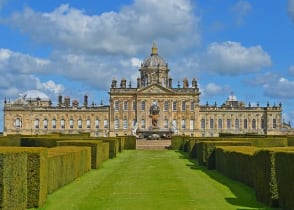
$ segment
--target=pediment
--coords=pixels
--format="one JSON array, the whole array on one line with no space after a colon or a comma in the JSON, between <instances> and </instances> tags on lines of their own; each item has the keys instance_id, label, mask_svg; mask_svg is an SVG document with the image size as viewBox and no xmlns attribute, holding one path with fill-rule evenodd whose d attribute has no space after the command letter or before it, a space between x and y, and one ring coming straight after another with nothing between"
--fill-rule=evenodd
<instances>
[{"instance_id":1,"label":"pediment","mask_svg":"<svg viewBox=\"0 0 294 210\"><path fill-rule=\"evenodd\" d=\"M145 87L138 91L138 93L143 94L169 94L173 93L173 91L162 86L155 84Z\"/></svg>"}]
</instances>

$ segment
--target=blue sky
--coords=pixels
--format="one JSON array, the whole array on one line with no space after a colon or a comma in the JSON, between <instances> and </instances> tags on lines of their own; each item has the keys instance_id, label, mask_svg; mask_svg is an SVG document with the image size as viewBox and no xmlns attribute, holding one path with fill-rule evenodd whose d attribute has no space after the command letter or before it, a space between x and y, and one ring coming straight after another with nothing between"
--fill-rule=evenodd
<instances>
[{"instance_id":1,"label":"blue sky","mask_svg":"<svg viewBox=\"0 0 294 210\"><path fill-rule=\"evenodd\" d=\"M124 78L136 85L136 79L139 75L138 69L141 63L150 53L153 41L157 43L160 56L168 62L174 86L185 78L191 81L193 77L197 78L201 93L200 104L222 104L232 92L238 99L248 104L266 106L267 102L271 105L283 103L283 120L294 122L294 0L247 1L243 0L145 0L90 0L84 1L40 0L0 0L0 98L3 106L4 97L13 100L26 90L35 89L42 91L49 95L55 105L58 94L82 101L83 94L88 94L91 102L108 104L108 92L112 78L119 81ZM4 127L1 120L0 127Z\"/></svg>"}]
</instances>

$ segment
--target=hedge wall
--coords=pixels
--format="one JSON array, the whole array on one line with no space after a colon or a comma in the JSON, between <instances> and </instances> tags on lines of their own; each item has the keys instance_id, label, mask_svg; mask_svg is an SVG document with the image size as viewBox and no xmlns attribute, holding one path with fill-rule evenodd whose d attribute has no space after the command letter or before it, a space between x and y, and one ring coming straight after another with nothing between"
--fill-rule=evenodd
<instances>
[{"instance_id":1,"label":"hedge wall","mask_svg":"<svg viewBox=\"0 0 294 210\"><path fill-rule=\"evenodd\" d=\"M208 169L215 169L215 155L214 151L216 146L251 146L251 143L247 142L231 141L205 141L196 143L197 155L198 163L201 165L207 165Z\"/></svg>"},{"instance_id":2,"label":"hedge wall","mask_svg":"<svg viewBox=\"0 0 294 210\"><path fill-rule=\"evenodd\" d=\"M109 158L115 158L117 154L119 151L119 144L117 139L116 138L110 139L112 138L103 138L103 140L102 138L103 142L108 142L109 144Z\"/></svg>"},{"instance_id":3,"label":"hedge wall","mask_svg":"<svg viewBox=\"0 0 294 210\"><path fill-rule=\"evenodd\" d=\"M46 147L50 148L58 146L57 145L57 141L61 140L61 139L55 136L49 137L42 137L35 136L31 137L21 137L21 146L28 147Z\"/></svg>"},{"instance_id":4,"label":"hedge wall","mask_svg":"<svg viewBox=\"0 0 294 210\"><path fill-rule=\"evenodd\" d=\"M293 200L294 192L294 151L282 151L276 153L276 174L278 186L279 198L279 203L281 208L284 209L294 209L294 198Z\"/></svg>"},{"instance_id":5,"label":"hedge wall","mask_svg":"<svg viewBox=\"0 0 294 210\"><path fill-rule=\"evenodd\" d=\"M102 153L103 157L102 155L102 160L103 162L109 159L109 143L107 142L102 142Z\"/></svg>"},{"instance_id":6,"label":"hedge wall","mask_svg":"<svg viewBox=\"0 0 294 210\"><path fill-rule=\"evenodd\" d=\"M20 137L19 135L13 135L15 136L10 135L8 136L0 136L0 146L18 146L18 148L21 144Z\"/></svg>"},{"instance_id":7,"label":"hedge wall","mask_svg":"<svg viewBox=\"0 0 294 210\"><path fill-rule=\"evenodd\" d=\"M124 149L129 150L135 150L136 148L136 137L134 136L125 136L124 147Z\"/></svg>"},{"instance_id":8,"label":"hedge wall","mask_svg":"<svg viewBox=\"0 0 294 210\"><path fill-rule=\"evenodd\" d=\"M59 141L57 142L57 146L79 146L90 147L91 149L91 168L93 169L97 169L101 167L102 166L103 158L105 158L105 154L103 154L103 143L102 141L88 140L67 140L65 141Z\"/></svg>"},{"instance_id":9,"label":"hedge wall","mask_svg":"<svg viewBox=\"0 0 294 210\"><path fill-rule=\"evenodd\" d=\"M27 153L20 151L0 151L0 209L10 210L13 209L26 209L27 201Z\"/></svg>"},{"instance_id":10,"label":"hedge wall","mask_svg":"<svg viewBox=\"0 0 294 210\"><path fill-rule=\"evenodd\" d=\"M233 179L239 181L252 187L254 187L254 179L255 173L253 165L254 160L253 156L254 154L258 149L257 147L247 146L231 146L219 147L217 146L215 151L216 165L216 170Z\"/></svg>"},{"instance_id":11,"label":"hedge wall","mask_svg":"<svg viewBox=\"0 0 294 210\"><path fill-rule=\"evenodd\" d=\"M186 136L178 135L179 136L174 135L173 137L172 135L171 142L171 149L176 150L182 150L183 147L185 142L185 138L186 140L187 138Z\"/></svg>"},{"instance_id":12,"label":"hedge wall","mask_svg":"<svg viewBox=\"0 0 294 210\"><path fill-rule=\"evenodd\" d=\"M27 208L37 207L41 206L46 202L47 198L47 184L48 178L47 173L48 167L48 163L47 159L48 153L46 148L40 148L20 147L0 147L0 152L3 151L11 152L16 151L21 151L26 153L27 155Z\"/></svg>"},{"instance_id":13,"label":"hedge wall","mask_svg":"<svg viewBox=\"0 0 294 210\"><path fill-rule=\"evenodd\" d=\"M48 193L51 193L63 186L69 183L78 177L82 176L85 173L91 169L91 149L92 148L88 147L61 146L63 147L57 147L48 149Z\"/></svg>"},{"instance_id":14,"label":"hedge wall","mask_svg":"<svg viewBox=\"0 0 294 210\"><path fill-rule=\"evenodd\" d=\"M294 136L288 136L288 146L294 146Z\"/></svg>"}]
</instances>

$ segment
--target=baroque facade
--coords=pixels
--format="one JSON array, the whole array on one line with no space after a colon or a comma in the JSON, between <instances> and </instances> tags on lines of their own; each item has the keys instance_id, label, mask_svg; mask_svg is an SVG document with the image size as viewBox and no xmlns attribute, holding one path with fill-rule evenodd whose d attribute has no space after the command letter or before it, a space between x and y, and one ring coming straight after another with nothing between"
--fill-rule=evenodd
<instances>
[{"instance_id":1,"label":"baroque facade","mask_svg":"<svg viewBox=\"0 0 294 210\"><path fill-rule=\"evenodd\" d=\"M19 98L12 102L5 100L4 105L4 135L13 134L23 134L27 135L38 134L63 133L72 134L89 132L92 136L105 136L128 135L144 136L155 133L165 136L175 135L173 134L195 136L217 136L221 133L229 133L238 134L253 133L271 135L281 134L282 125L282 104L271 106L268 103L266 107L246 105L242 102L237 100L235 96L229 96L225 103L220 106L206 104L200 105L200 93L197 80L193 78L190 83L188 79L183 79L182 84L178 83L174 88L172 78L169 77L169 65L159 56L157 47L154 43L150 56L145 59L139 70L140 75L137 79L137 83L135 87L124 79L120 81L112 80L109 92L110 101L109 105L102 105L88 104L88 97L84 95L84 100L81 106L77 100L70 101L69 97L58 96L58 105L53 106L48 96L40 91L28 91Z\"/></svg>"}]
</instances>

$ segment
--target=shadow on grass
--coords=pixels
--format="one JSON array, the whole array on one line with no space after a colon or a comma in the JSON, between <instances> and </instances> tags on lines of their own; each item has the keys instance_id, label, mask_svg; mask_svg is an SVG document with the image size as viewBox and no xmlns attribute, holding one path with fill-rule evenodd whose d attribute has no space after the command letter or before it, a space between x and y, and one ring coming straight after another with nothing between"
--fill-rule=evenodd
<instances>
[{"instance_id":1,"label":"shadow on grass","mask_svg":"<svg viewBox=\"0 0 294 210\"><path fill-rule=\"evenodd\" d=\"M249 196L253 194L255 195L254 191L255 190L250 187L244 184L226 177L220 173L215 170L209 170L204 166L200 166L197 161L197 160L189 158L188 154L180 151L174 151L179 154L179 158L181 159L185 159L189 160L189 163L185 165L193 170L198 170L205 173L206 174L211 178L220 183L228 187L235 196L236 197L228 197L224 198L227 202L231 204L237 206L241 206L245 208L238 208L237 210L259 209L267 210L273 210L274 208L265 207L267 206L257 201L256 202L255 196ZM242 188L245 190L240 190L240 188Z\"/></svg>"}]
</instances>

